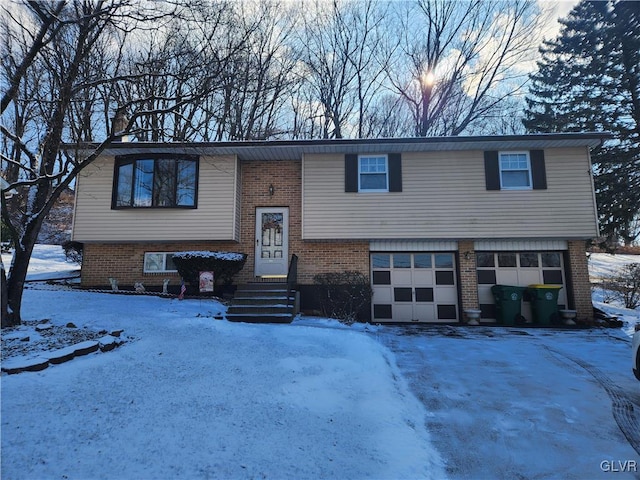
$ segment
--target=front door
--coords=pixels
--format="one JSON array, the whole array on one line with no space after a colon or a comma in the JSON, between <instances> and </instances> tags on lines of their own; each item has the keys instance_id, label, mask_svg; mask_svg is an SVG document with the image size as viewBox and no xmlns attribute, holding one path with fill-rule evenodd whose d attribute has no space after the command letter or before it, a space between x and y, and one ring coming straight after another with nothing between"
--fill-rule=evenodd
<instances>
[{"instance_id":1,"label":"front door","mask_svg":"<svg viewBox=\"0 0 640 480\"><path fill-rule=\"evenodd\" d=\"M275 207L273 208L256 208L256 238L255 242L256 246L255 257L255 276L260 277L286 277L288 269L288 207Z\"/></svg>"}]
</instances>

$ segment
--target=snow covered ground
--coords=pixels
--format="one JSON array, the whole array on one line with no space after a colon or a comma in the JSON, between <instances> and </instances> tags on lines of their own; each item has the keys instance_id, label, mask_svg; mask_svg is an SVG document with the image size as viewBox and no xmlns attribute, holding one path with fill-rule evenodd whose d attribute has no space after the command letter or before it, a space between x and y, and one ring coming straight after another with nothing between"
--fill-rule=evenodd
<instances>
[{"instance_id":1,"label":"snow covered ground","mask_svg":"<svg viewBox=\"0 0 640 480\"><path fill-rule=\"evenodd\" d=\"M640 423L635 412L640 409L640 385L631 374L630 333L640 313L602 303L604 310L615 311L627 324L622 330L566 330L443 326L411 327L345 326L332 320L302 317L290 325L247 325L215 320L226 308L215 300L179 300L82 292L36 284L26 289L23 314L27 320L44 320L60 328L71 321L86 333L123 329L126 343L112 352L92 354L36 372L2 376L2 479L92 478L117 479L176 478L388 478L611 478L636 478L640 469ZM36 254L39 279L48 271L74 270L52 248L39 246ZM7 336L36 335L33 323L2 334Z\"/></svg>"},{"instance_id":2,"label":"snow covered ground","mask_svg":"<svg viewBox=\"0 0 640 480\"><path fill-rule=\"evenodd\" d=\"M425 409L410 392L390 352L362 330L283 325L246 325L212 319L225 309L214 300L174 300L151 297L126 296L54 289L27 288L22 313L25 319L46 319L60 327L72 321L76 326L96 331L122 329L128 342L112 352L92 354L36 372L2 376L2 479L95 478L120 479L175 478L444 478L442 461L432 445L425 424Z\"/></svg>"}]
</instances>

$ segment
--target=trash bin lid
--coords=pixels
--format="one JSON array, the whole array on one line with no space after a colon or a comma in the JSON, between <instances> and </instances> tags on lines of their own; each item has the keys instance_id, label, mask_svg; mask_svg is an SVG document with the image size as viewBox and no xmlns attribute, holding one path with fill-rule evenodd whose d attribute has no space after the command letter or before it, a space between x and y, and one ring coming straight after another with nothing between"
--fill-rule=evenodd
<instances>
[{"instance_id":1,"label":"trash bin lid","mask_svg":"<svg viewBox=\"0 0 640 480\"><path fill-rule=\"evenodd\" d=\"M528 286L528 288L537 289L560 289L563 287L560 285L540 284L532 284Z\"/></svg>"}]
</instances>

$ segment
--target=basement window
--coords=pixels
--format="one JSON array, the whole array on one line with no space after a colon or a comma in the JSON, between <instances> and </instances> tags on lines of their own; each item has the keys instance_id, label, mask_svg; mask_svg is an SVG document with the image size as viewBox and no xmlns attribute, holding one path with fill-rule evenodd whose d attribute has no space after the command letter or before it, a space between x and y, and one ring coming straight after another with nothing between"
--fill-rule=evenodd
<instances>
[{"instance_id":1,"label":"basement window","mask_svg":"<svg viewBox=\"0 0 640 480\"><path fill-rule=\"evenodd\" d=\"M173 252L147 252L144 256L144 273L170 273L177 272L177 269L173 261Z\"/></svg>"}]
</instances>

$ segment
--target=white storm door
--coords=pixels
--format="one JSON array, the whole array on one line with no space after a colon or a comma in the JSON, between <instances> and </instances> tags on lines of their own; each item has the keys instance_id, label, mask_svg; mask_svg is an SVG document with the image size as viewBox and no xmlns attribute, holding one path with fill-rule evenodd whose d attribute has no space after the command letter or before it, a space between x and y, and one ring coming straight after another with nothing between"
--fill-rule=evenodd
<instances>
[{"instance_id":1,"label":"white storm door","mask_svg":"<svg viewBox=\"0 0 640 480\"><path fill-rule=\"evenodd\" d=\"M289 210L285 207L277 208L256 208L256 236L255 243L256 247L255 256L255 276L260 277L286 277L288 270L288 216Z\"/></svg>"}]
</instances>

